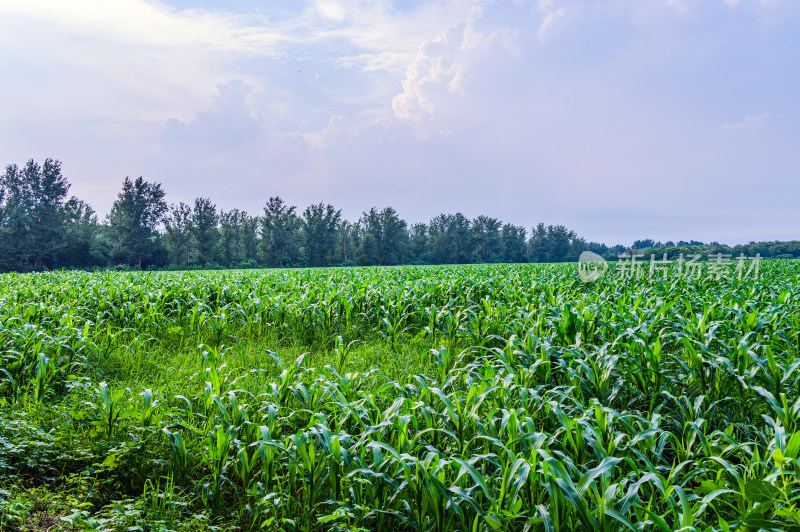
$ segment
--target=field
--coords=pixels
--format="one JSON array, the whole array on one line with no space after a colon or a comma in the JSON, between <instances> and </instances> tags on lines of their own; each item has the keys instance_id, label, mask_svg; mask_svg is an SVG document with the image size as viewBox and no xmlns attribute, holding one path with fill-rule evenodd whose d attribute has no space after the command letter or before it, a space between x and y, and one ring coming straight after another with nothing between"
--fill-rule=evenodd
<instances>
[{"instance_id":1,"label":"field","mask_svg":"<svg viewBox=\"0 0 800 532\"><path fill-rule=\"evenodd\" d=\"M670 275L631 280L610 274L592 284L580 282L575 265L515 265L166 273L68 272L0 275L0 530L45 529L59 524L66 530L545 530L800 530L800 262L772 261L762 264L757 276Z\"/></svg>"}]
</instances>

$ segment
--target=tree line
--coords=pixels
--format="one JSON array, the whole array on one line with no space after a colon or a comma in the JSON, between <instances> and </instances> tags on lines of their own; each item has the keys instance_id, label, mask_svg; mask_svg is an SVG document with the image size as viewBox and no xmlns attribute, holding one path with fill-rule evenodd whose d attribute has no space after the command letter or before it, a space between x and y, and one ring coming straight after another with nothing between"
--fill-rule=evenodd
<instances>
[{"instance_id":1,"label":"tree line","mask_svg":"<svg viewBox=\"0 0 800 532\"><path fill-rule=\"evenodd\" d=\"M60 161L47 159L41 165L30 159L23 167L8 165L0 179L0 268L4 271L29 271L66 268L230 268L421 264L452 264L506 262L547 262L574 261L586 249L612 259L627 249L623 246L608 246L586 240L564 226L539 224L530 230L486 215L470 219L461 213L437 215L427 223L407 224L392 207L368 209L354 223L343 218L340 210L329 204L313 204L300 211L279 197L270 197L258 215L235 209L221 210L208 198L197 198L191 203L168 204L161 184L126 177L107 217L101 221L88 203L68 194L70 184L62 174ZM679 249L696 250L698 245L730 252L738 249L692 241L677 246L645 240L636 242L633 246L644 250ZM754 244L764 256L800 256L800 242Z\"/></svg>"}]
</instances>

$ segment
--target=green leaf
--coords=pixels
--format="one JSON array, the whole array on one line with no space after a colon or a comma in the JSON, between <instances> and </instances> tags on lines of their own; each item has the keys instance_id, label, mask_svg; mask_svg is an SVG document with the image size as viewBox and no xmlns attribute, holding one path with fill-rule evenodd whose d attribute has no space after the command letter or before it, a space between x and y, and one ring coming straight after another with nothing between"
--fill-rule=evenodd
<instances>
[{"instance_id":1,"label":"green leaf","mask_svg":"<svg viewBox=\"0 0 800 532\"><path fill-rule=\"evenodd\" d=\"M502 521L496 516L492 515L488 515L484 517L487 524L494 530L500 530L502 527Z\"/></svg>"},{"instance_id":2,"label":"green leaf","mask_svg":"<svg viewBox=\"0 0 800 532\"><path fill-rule=\"evenodd\" d=\"M762 480L751 480L745 486L745 496L750 500L754 502L763 503L769 502L778 498L781 494L780 490L767 482Z\"/></svg>"}]
</instances>

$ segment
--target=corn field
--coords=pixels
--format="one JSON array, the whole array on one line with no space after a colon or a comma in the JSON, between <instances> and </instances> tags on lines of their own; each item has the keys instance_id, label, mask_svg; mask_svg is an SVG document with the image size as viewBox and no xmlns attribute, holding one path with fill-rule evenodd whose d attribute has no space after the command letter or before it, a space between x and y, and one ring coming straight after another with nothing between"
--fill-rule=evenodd
<instances>
[{"instance_id":1,"label":"corn field","mask_svg":"<svg viewBox=\"0 0 800 532\"><path fill-rule=\"evenodd\" d=\"M776 260L763 264L757 278L670 277L626 280L611 274L592 284L580 282L575 265L514 265L163 273L69 272L0 275L0 530L21 530L46 513L66 530L343 530L490 531L655 530L659 531L800 530L800 262ZM34 499L58 500L43 510Z\"/></svg>"}]
</instances>

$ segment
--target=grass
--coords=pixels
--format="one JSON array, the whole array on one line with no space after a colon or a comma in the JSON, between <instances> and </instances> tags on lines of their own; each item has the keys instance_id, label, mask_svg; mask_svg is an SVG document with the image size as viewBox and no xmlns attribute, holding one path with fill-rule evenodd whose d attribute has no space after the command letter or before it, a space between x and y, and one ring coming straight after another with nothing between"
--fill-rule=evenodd
<instances>
[{"instance_id":1,"label":"grass","mask_svg":"<svg viewBox=\"0 0 800 532\"><path fill-rule=\"evenodd\" d=\"M797 261L773 261L762 266L760 277L632 280L609 275L592 285L579 282L574 265L518 265L167 273L63 273L0 276L0 531L37 527L36 520L74 530L252 530L654 530L800 530L800 292Z\"/></svg>"}]
</instances>

